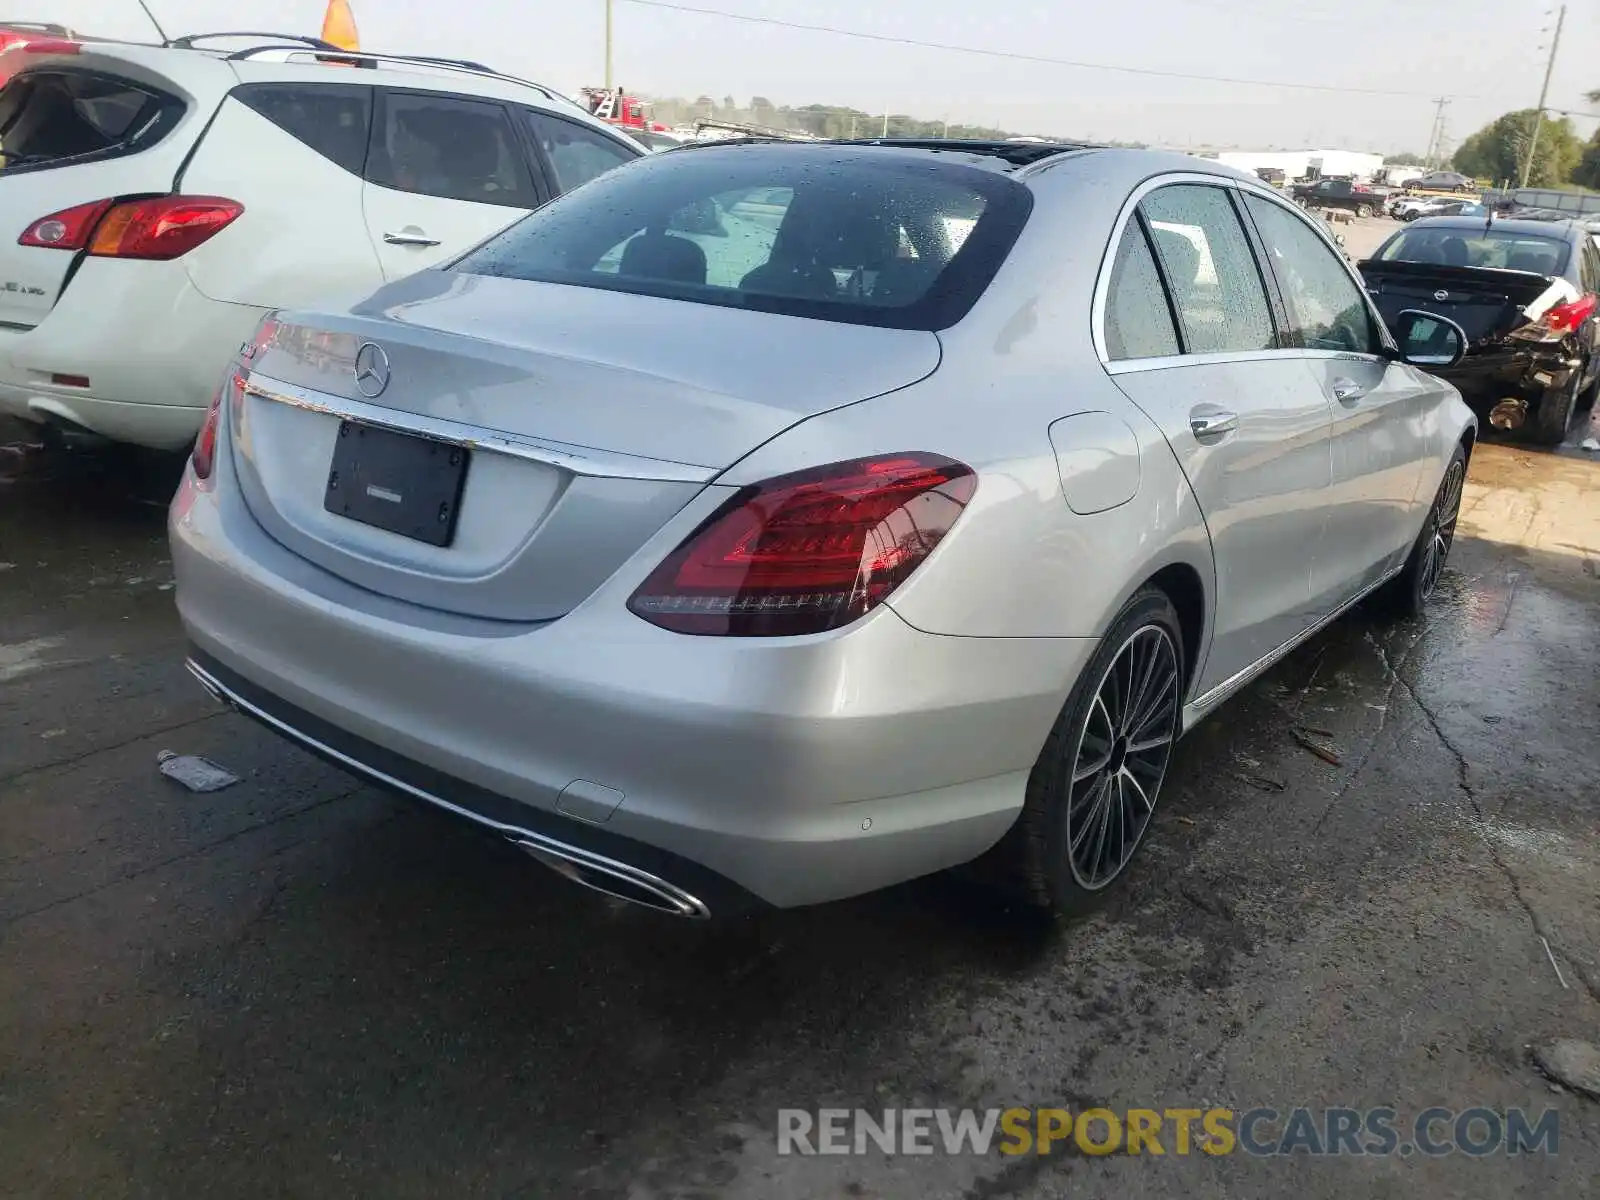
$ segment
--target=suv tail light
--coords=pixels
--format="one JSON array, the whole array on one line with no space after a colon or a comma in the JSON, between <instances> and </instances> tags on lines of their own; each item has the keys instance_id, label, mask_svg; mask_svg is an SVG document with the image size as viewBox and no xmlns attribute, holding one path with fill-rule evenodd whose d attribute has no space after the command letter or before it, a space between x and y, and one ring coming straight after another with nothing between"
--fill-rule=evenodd
<instances>
[{"instance_id":1,"label":"suv tail light","mask_svg":"<svg viewBox=\"0 0 1600 1200\"><path fill-rule=\"evenodd\" d=\"M977 479L969 466L922 452L845 462L782 476L741 489L657 567L629 599L629 610L653 624L682 633L739 636L781 636L817 633L847 625L880 604L919 567L957 520L975 492Z\"/></svg>"},{"instance_id":2,"label":"suv tail light","mask_svg":"<svg viewBox=\"0 0 1600 1200\"><path fill-rule=\"evenodd\" d=\"M91 235L103 216L113 205L114 201L108 199L83 204L41 217L25 228L17 243L22 246L80 251L86 247Z\"/></svg>"},{"instance_id":3,"label":"suv tail light","mask_svg":"<svg viewBox=\"0 0 1600 1200\"><path fill-rule=\"evenodd\" d=\"M232 200L218 197L170 195L119 203L111 198L87 203L41 217L28 226L18 239L18 245L88 252L95 256L158 260L175 259L202 244L242 214L243 206Z\"/></svg>"},{"instance_id":4,"label":"suv tail light","mask_svg":"<svg viewBox=\"0 0 1600 1200\"><path fill-rule=\"evenodd\" d=\"M109 210L95 229L89 248L90 255L151 260L170 260L182 256L208 240L237 218L245 210L239 202L219 197L174 195L157 197L119 204Z\"/></svg>"}]
</instances>

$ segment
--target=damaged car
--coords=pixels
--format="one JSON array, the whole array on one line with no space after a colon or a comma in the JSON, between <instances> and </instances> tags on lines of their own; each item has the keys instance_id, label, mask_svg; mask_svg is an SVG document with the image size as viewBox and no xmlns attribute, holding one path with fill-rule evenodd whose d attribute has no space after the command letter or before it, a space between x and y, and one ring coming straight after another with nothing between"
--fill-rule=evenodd
<instances>
[{"instance_id":1,"label":"damaged car","mask_svg":"<svg viewBox=\"0 0 1600 1200\"><path fill-rule=\"evenodd\" d=\"M1581 221L1559 223L1460 217L1422 218L1387 240L1359 269L1384 319L1391 323L1407 310L1422 310L1451 319L1468 334L1468 352L1458 365L1435 372L1458 388L1465 400L1499 429L1520 431L1547 445L1562 442L1576 412L1591 408L1600 387L1600 356L1596 355L1597 308L1600 304L1600 250Z\"/></svg>"}]
</instances>

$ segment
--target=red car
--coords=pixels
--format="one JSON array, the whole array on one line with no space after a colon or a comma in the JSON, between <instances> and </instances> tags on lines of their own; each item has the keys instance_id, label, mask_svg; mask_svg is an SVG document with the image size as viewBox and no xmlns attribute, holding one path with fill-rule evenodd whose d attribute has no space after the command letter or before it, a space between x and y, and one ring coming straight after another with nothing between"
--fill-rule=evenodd
<instances>
[{"instance_id":1,"label":"red car","mask_svg":"<svg viewBox=\"0 0 1600 1200\"><path fill-rule=\"evenodd\" d=\"M43 50L41 43L75 44L82 36L63 26L45 23L0 21L0 87L20 69L22 57L21 48L32 45Z\"/></svg>"}]
</instances>

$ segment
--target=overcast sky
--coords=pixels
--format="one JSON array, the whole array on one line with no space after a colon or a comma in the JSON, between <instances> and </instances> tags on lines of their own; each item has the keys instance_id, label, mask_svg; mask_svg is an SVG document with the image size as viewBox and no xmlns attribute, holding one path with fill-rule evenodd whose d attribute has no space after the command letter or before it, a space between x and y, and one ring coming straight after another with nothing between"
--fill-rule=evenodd
<instances>
[{"instance_id":1,"label":"overcast sky","mask_svg":"<svg viewBox=\"0 0 1600 1200\"><path fill-rule=\"evenodd\" d=\"M1435 109L1428 97L1451 96L1449 131L1457 141L1502 111L1536 104L1555 6L1540 0L1459 0L1437 5L1405 0L1126 0L1073 7L1015 0L683 0L688 5L872 33L1056 58L1239 79L1288 81L1413 95L1375 95L1157 78L995 58L771 27L615 0L616 79L633 90L675 95L765 96L777 103L832 103L1068 136L1137 139L1173 144L1424 150ZM572 91L603 80L604 0L350 0L366 49L471 57ZM317 33L326 0L146 0L170 34L232 27ZM1549 101L1556 109L1589 110L1582 93L1600 85L1600 3L1570 8ZM40 0L27 14L115 36L150 36L135 0ZM1586 138L1598 122L1577 122Z\"/></svg>"}]
</instances>

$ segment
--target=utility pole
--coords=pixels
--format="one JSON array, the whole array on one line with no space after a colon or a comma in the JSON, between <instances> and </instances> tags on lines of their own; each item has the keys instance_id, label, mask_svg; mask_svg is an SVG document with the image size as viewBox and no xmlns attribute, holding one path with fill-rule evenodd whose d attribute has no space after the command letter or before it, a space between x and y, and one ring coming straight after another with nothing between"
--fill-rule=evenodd
<instances>
[{"instance_id":1,"label":"utility pole","mask_svg":"<svg viewBox=\"0 0 1600 1200\"><path fill-rule=\"evenodd\" d=\"M881 137L885 139L888 137L889 127L889 111L886 109L883 120Z\"/></svg>"},{"instance_id":2,"label":"utility pole","mask_svg":"<svg viewBox=\"0 0 1600 1200\"><path fill-rule=\"evenodd\" d=\"M1449 103L1449 99L1445 97L1436 99L1436 112L1424 158L1424 167L1430 170L1435 167L1435 155L1436 147L1442 154L1442 131L1445 106Z\"/></svg>"},{"instance_id":3,"label":"utility pole","mask_svg":"<svg viewBox=\"0 0 1600 1200\"><path fill-rule=\"evenodd\" d=\"M609 91L613 86L613 36L614 14L614 0L604 0L605 10L605 45L604 88Z\"/></svg>"},{"instance_id":4,"label":"utility pole","mask_svg":"<svg viewBox=\"0 0 1600 1200\"><path fill-rule=\"evenodd\" d=\"M1543 113L1547 98L1550 81L1563 29L1566 7L1563 3L1559 10L1558 20L1553 39L1542 86L1527 157L1523 167L1520 186L1526 188L1528 184L1541 130Z\"/></svg>"}]
</instances>

